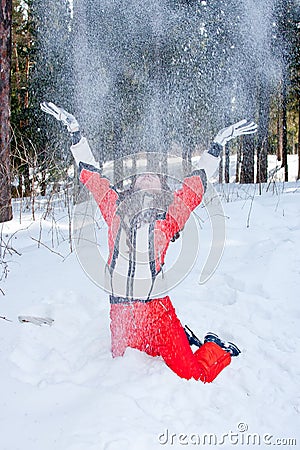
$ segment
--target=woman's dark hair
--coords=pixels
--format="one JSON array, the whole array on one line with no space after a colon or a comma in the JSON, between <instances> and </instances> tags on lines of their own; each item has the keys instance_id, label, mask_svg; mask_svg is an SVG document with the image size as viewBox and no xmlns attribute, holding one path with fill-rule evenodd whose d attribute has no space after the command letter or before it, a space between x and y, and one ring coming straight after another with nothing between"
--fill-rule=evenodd
<instances>
[{"instance_id":1,"label":"woman's dark hair","mask_svg":"<svg viewBox=\"0 0 300 450\"><path fill-rule=\"evenodd\" d=\"M173 193L167 182L167 176L158 174L161 184L161 191L150 195L151 199L151 203L147 209L143 209L144 205L143 202L145 194L147 197L147 191L138 190L134 190L134 186L137 176L131 176L130 185L127 189L119 190L118 210L118 214L121 220L121 224L127 235L127 244L130 249L132 245L130 238L131 232L131 227L136 224L138 227L140 223L150 222L159 218L164 218L167 211L174 198ZM175 242L180 236L180 232L176 232L170 241Z\"/></svg>"},{"instance_id":2,"label":"woman's dark hair","mask_svg":"<svg viewBox=\"0 0 300 450\"><path fill-rule=\"evenodd\" d=\"M119 195L120 202L121 202L129 195L134 191L134 188L137 177L138 178L139 174L135 174L134 176L128 177L126 181L129 181L129 185L130 186L125 189L123 187L123 181L116 183L114 186ZM171 190L167 182L167 177L166 175L153 173L159 177L162 191L171 192Z\"/></svg>"},{"instance_id":3,"label":"woman's dark hair","mask_svg":"<svg viewBox=\"0 0 300 450\"><path fill-rule=\"evenodd\" d=\"M118 208L117 212L121 219L121 223L126 232L129 237L131 228L134 224L139 226L139 224L152 221L159 217L163 218L173 200L173 193L168 185L165 177L159 174L162 189L158 192L149 192L142 190L135 190L134 186L137 176L132 177L130 185L128 188L119 192Z\"/></svg>"}]
</instances>

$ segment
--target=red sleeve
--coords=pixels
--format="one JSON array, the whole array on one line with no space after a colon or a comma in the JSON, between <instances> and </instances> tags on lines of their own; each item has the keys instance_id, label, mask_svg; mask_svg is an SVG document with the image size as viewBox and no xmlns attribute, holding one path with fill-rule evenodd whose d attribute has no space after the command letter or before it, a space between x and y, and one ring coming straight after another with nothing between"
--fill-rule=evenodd
<instances>
[{"instance_id":1,"label":"red sleeve","mask_svg":"<svg viewBox=\"0 0 300 450\"><path fill-rule=\"evenodd\" d=\"M165 219L157 220L155 224L154 234L155 248L155 256L156 270L159 271L164 261L167 249L172 238L182 229L189 218L192 211L201 203L205 190L206 179L200 171L201 175L193 175L184 179L182 188L174 192L173 196L173 200L168 209Z\"/></svg>"},{"instance_id":2,"label":"red sleeve","mask_svg":"<svg viewBox=\"0 0 300 450\"><path fill-rule=\"evenodd\" d=\"M99 207L105 221L110 226L113 218L116 212L118 195L116 191L112 188L108 179L104 177L95 169L91 166L85 165L81 163L80 166L80 174L79 178L82 183L87 187L92 194L95 200Z\"/></svg>"},{"instance_id":3,"label":"red sleeve","mask_svg":"<svg viewBox=\"0 0 300 450\"><path fill-rule=\"evenodd\" d=\"M201 203L204 193L204 188L202 180L198 174L184 179L182 188L174 192L173 200L168 209L165 220L158 221L157 226L165 235L168 241L178 232L183 229L184 226L190 216L191 212Z\"/></svg>"}]
</instances>

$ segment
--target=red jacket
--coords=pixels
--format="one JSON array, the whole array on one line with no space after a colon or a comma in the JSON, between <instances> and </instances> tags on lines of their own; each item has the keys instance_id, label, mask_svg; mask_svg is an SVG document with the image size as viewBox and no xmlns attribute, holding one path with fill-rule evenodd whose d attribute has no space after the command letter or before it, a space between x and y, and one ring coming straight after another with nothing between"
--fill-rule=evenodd
<instances>
[{"instance_id":1,"label":"red jacket","mask_svg":"<svg viewBox=\"0 0 300 450\"><path fill-rule=\"evenodd\" d=\"M190 176L185 178L180 189L173 193L173 200L164 214L158 214L153 221L141 228L131 227L130 240L134 250L126 248L126 236L122 230L121 219L118 213L118 206L119 196L107 178L101 176L100 171L89 165L80 162L79 166L80 174L80 180L90 191L99 207L108 228L109 257L107 262L110 275L113 281L111 293L113 297L124 299L140 299L145 301L157 296L157 292L153 288L162 269L168 247L173 237L182 230L192 211L201 203L206 186L206 175L203 169L196 171ZM148 261L145 267L145 254L148 250ZM143 262L139 260L139 254L143 254ZM142 249L146 241L147 247ZM124 253L128 254L124 259Z\"/></svg>"}]
</instances>

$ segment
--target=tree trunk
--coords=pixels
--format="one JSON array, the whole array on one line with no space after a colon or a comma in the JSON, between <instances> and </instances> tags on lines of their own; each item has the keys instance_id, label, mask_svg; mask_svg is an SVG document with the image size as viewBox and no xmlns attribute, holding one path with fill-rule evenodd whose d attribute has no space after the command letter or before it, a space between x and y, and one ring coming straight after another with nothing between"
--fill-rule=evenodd
<instances>
[{"instance_id":1,"label":"tree trunk","mask_svg":"<svg viewBox=\"0 0 300 450\"><path fill-rule=\"evenodd\" d=\"M225 146L225 164L224 175L225 183L229 183L230 181L230 149L229 144L228 142Z\"/></svg>"},{"instance_id":2,"label":"tree trunk","mask_svg":"<svg viewBox=\"0 0 300 450\"><path fill-rule=\"evenodd\" d=\"M298 104L298 142L297 146L298 150L298 171L297 180L299 180L300 178L300 99L299 97Z\"/></svg>"},{"instance_id":3,"label":"tree trunk","mask_svg":"<svg viewBox=\"0 0 300 450\"><path fill-rule=\"evenodd\" d=\"M240 169L241 161L242 147L241 142L239 139L237 153L236 170L236 175L235 179L236 183L239 183L240 181Z\"/></svg>"},{"instance_id":4,"label":"tree trunk","mask_svg":"<svg viewBox=\"0 0 300 450\"><path fill-rule=\"evenodd\" d=\"M269 149L268 142L268 137L269 136L265 135L259 138L259 142L257 148L257 169L256 182L259 183L265 183L267 182L268 174L268 147Z\"/></svg>"},{"instance_id":5,"label":"tree trunk","mask_svg":"<svg viewBox=\"0 0 300 450\"><path fill-rule=\"evenodd\" d=\"M257 140L257 176L256 183L263 183L267 182L268 156L268 140L269 130L270 108L270 93L267 87L266 88L266 83L262 83L259 95L259 118Z\"/></svg>"},{"instance_id":6,"label":"tree trunk","mask_svg":"<svg viewBox=\"0 0 300 450\"><path fill-rule=\"evenodd\" d=\"M243 147L242 151L243 155L241 171L241 183L247 184L254 183L254 159L255 149L254 144L253 137L245 135L243 138Z\"/></svg>"},{"instance_id":7,"label":"tree trunk","mask_svg":"<svg viewBox=\"0 0 300 450\"><path fill-rule=\"evenodd\" d=\"M146 170L150 172L159 173L160 171L160 161L158 157L156 152L147 152L147 168Z\"/></svg>"},{"instance_id":8,"label":"tree trunk","mask_svg":"<svg viewBox=\"0 0 300 450\"><path fill-rule=\"evenodd\" d=\"M114 128L113 157L114 164L113 167L113 175L114 183L117 188L121 189L123 188L124 176L123 154L122 153L122 144L123 132L121 124L118 119L114 124Z\"/></svg>"},{"instance_id":9,"label":"tree trunk","mask_svg":"<svg viewBox=\"0 0 300 450\"><path fill-rule=\"evenodd\" d=\"M287 77L286 70L284 70L282 88L282 167L284 167L284 180L288 182L288 168L287 155L288 151L287 146Z\"/></svg>"},{"instance_id":10,"label":"tree trunk","mask_svg":"<svg viewBox=\"0 0 300 450\"><path fill-rule=\"evenodd\" d=\"M183 173L184 176L188 176L191 172L192 167L191 158L191 150L189 145L185 143L183 143L182 157Z\"/></svg>"},{"instance_id":11,"label":"tree trunk","mask_svg":"<svg viewBox=\"0 0 300 450\"><path fill-rule=\"evenodd\" d=\"M30 178L30 174L29 165L27 162L23 165L25 166L22 168L23 177L23 181L24 189L22 196L26 197L30 197L32 194L32 182Z\"/></svg>"},{"instance_id":12,"label":"tree trunk","mask_svg":"<svg viewBox=\"0 0 300 450\"><path fill-rule=\"evenodd\" d=\"M122 189L123 187L123 177L124 179L123 172L123 160L120 158L118 158L114 160L114 166L113 164L114 170L114 182L115 186L119 189Z\"/></svg>"},{"instance_id":13,"label":"tree trunk","mask_svg":"<svg viewBox=\"0 0 300 450\"><path fill-rule=\"evenodd\" d=\"M161 155L161 160L160 173L163 175L167 176L168 174L168 154L165 152L164 151ZM191 170L190 171L191 173Z\"/></svg>"},{"instance_id":14,"label":"tree trunk","mask_svg":"<svg viewBox=\"0 0 300 450\"><path fill-rule=\"evenodd\" d=\"M282 161L282 87L282 83L280 83L278 94L278 105L277 124L277 161Z\"/></svg>"},{"instance_id":15,"label":"tree trunk","mask_svg":"<svg viewBox=\"0 0 300 450\"><path fill-rule=\"evenodd\" d=\"M222 184L223 182L223 149L222 152L220 154L219 172L219 183Z\"/></svg>"},{"instance_id":16,"label":"tree trunk","mask_svg":"<svg viewBox=\"0 0 300 450\"><path fill-rule=\"evenodd\" d=\"M0 86L0 222L4 222L12 219L11 194L10 159L10 78L11 56L11 29L12 7L12 0L2 0L0 10L0 59L1 63Z\"/></svg>"}]
</instances>

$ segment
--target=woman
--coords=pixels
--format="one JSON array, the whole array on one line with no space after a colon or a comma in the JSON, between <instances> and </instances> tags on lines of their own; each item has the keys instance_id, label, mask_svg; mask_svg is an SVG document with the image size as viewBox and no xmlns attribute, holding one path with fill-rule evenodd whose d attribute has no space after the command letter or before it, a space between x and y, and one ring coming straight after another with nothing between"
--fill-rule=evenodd
<instances>
[{"instance_id":1,"label":"woman","mask_svg":"<svg viewBox=\"0 0 300 450\"><path fill-rule=\"evenodd\" d=\"M210 149L202 155L198 170L185 178L180 189L174 192L169 189L163 177L152 173L145 173L133 178L130 188L120 194L101 173L98 163L94 158L87 141L81 134L76 118L54 104L45 102L41 104L41 109L64 123L72 137L71 151L79 168L79 179L92 193L108 226L109 255L107 265L110 278L110 305L112 352L113 357L122 356L127 347L136 348L152 356L161 356L169 367L182 378L211 382L231 361L231 356L236 356L241 352L234 344L224 342L216 334L207 333L203 345L189 328L183 329L168 295L161 296L166 293L162 269L169 243L177 238L193 210L201 203L206 187L207 179L214 173L218 166L220 154L225 143L238 135L256 133L257 127L253 122L241 121L220 131L215 138ZM198 350L193 353L190 345L198 345Z\"/></svg>"}]
</instances>

